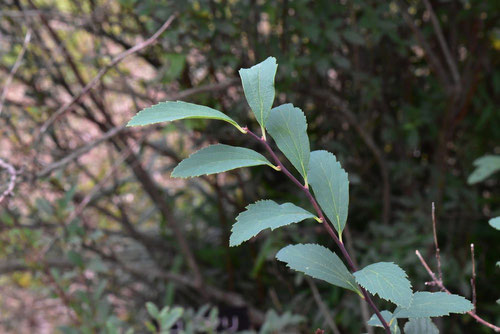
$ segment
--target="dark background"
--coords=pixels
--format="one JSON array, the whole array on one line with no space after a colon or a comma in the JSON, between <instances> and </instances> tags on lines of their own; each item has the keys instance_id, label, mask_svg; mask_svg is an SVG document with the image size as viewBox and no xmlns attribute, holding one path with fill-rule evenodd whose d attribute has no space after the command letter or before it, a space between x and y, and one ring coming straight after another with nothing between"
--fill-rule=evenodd
<instances>
[{"instance_id":1,"label":"dark background","mask_svg":"<svg viewBox=\"0 0 500 334\"><path fill-rule=\"evenodd\" d=\"M340 1L274 0L165 1L107 0L55 1L3 0L0 10L0 74L4 87L10 72L13 76L0 113L0 156L19 171L13 195L0 204L1 331L17 333L50 332L65 324L69 333L106 333L106 323L143 332L148 318L144 304L150 300L160 307L174 304L186 308L186 321L196 323L196 310L206 303L259 328L268 310L305 316L303 321L276 332L311 332L319 327L333 333L312 291L317 289L340 333L366 332L358 296L319 281L308 281L273 259L277 250L289 243L316 242L335 249L334 244L316 223L309 221L261 235L235 249L227 247L233 218L249 204L264 197L309 208L306 198L281 174L262 167L232 171L225 174L181 181L168 178L173 167L196 149L216 142L262 149L228 125L215 121L186 121L132 129L119 128L139 110L163 100L179 99L210 106L255 129L259 129L245 101L237 71L274 55L278 63L275 105L290 101L307 115L311 149L327 149L335 154L350 176L350 205L346 241L360 266L379 261L394 261L407 271L415 289L433 289L423 284L430 279L415 255L417 248L435 269L430 203L435 202L445 286L470 300L471 242L476 246L478 314L494 323L500 321L498 270L500 235L487 224L489 218L500 215L500 195L498 174L475 185L466 184L474 160L486 154L500 154L499 0L445 1ZM173 24L152 44L110 68L94 87L45 129L48 119L83 89L113 57L150 37L175 12ZM489 333L468 316L452 316L435 321L444 333ZM28 31L30 35L17 70L12 71ZM2 171L2 191L10 176ZM381 309L393 307L376 298ZM204 284L196 285L197 272Z\"/></svg>"}]
</instances>

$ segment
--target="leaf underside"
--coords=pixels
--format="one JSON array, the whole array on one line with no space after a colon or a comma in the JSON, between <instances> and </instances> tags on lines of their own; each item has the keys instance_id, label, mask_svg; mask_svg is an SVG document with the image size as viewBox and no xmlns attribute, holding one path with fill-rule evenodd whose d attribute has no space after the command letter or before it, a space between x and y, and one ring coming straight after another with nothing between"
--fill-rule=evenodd
<instances>
[{"instance_id":1,"label":"leaf underside","mask_svg":"<svg viewBox=\"0 0 500 334\"><path fill-rule=\"evenodd\" d=\"M272 230L292 223L296 223L309 218L314 218L315 216L309 212L291 203L279 204L270 200L263 200L247 206L246 210L239 214L232 228L232 232L230 238L230 246L236 246L252 238L262 231L268 228Z\"/></svg>"},{"instance_id":2,"label":"leaf underside","mask_svg":"<svg viewBox=\"0 0 500 334\"><path fill-rule=\"evenodd\" d=\"M309 169L308 178L316 197L322 209L340 235L346 224L348 214L349 196L349 183L347 174L336 159L332 153L325 151L313 151L310 155Z\"/></svg>"},{"instance_id":3,"label":"leaf underside","mask_svg":"<svg viewBox=\"0 0 500 334\"><path fill-rule=\"evenodd\" d=\"M413 296L411 305L407 308L397 307L394 313L395 317L400 318L414 318L437 317L449 315L451 313L464 313L473 309L473 304L462 296L452 294L448 294L444 292L437 292L433 293L429 292L416 292Z\"/></svg>"},{"instance_id":4,"label":"leaf underside","mask_svg":"<svg viewBox=\"0 0 500 334\"><path fill-rule=\"evenodd\" d=\"M354 273L355 281L373 294L377 294L382 298L404 307L409 307L412 301L412 297L413 295L410 282L407 278L406 273L397 265L391 262L379 262L367 266L361 270Z\"/></svg>"},{"instance_id":5,"label":"leaf underside","mask_svg":"<svg viewBox=\"0 0 500 334\"><path fill-rule=\"evenodd\" d=\"M274 57L270 57L258 64L257 64L250 68L244 69L240 69L239 72L242 82L244 93L247 101L261 127L264 128L275 98L275 92L274 83L276 71L278 66Z\"/></svg>"},{"instance_id":6,"label":"leaf underside","mask_svg":"<svg viewBox=\"0 0 500 334\"><path fill-rule=\"evenodd\" d=\"M241 131L244 132L240 126L230 117L219 111L208 107L181 101L165 101L144 109L138 113L128 122L127 126L140 126L184 119L210 119L221 120L230 123Z\"/></svg>"},{"instance_id":7,"label":"leaf underside","mask_svg":"<svg viewBox=\"0 0 500 334\"><path fill-rule=\"evenodd\" d=\"M271 110L266 126L269 133L276 143L278 147L292 164L307 182L307 173L309 165L310 149L309 139L307 135L307 123L304 113L300 109L295 107L291 104L284 104Z\"/></svg>"},{"instance_id":8,"label":"leaf underside","mask_svg":"<svg viewBox=\"0 0 500 334\"><path fill-rule=\"evenodd\" d=\"M500 230L500 216L498 217L496 217L489 220L489 225L498 230Z\"/></svg>"},{"instance_id":9,"label":"leaf underside","mask_svg":"<svg viewBox=\"0 0 500 334\"><path fill-rule=\"evenodd\" d=\"M412 318L405 324L404 329L404 333L407 334L439 334L439 331L435 324L434 324L430 318Z\"/></svg>"},{"instance_id":10,"label":"leaf underside","mask_svg":"<svg viewBox=\"0 0 500 334\"><path fill-rule=\"evenodd\" d=\"M183 178L219 173L242 167L247 167L261 165L266 165L273 166L266 158L259 153L250 149L241 147L237 147L221 144L217 144L209 146L198 151L182 161L175 167L171 175L173 177Z\"/></svg>"},{"instance_id":11,"label":"leaf underside","mask_svg":"<svg viewBox=\"0 0 500 334\"><path fill-rule=\"evenodd\" d=\"M283 248L277 253L276 258L281 261L287 263L289 268L302 272L314 278L326 281L331 284L345 288L361 294L352 274L348 270L344 264L336 254L324 247L316 244L299 244L295 245L290 245Z\"/></svg>"},{"instance_id":12,"label":"leaf underside","mask_svg":"<svg viewBox=\"0 0 500 334\"><path fill-rule=\"evenodd\" d=\"M386 310L380 312L382 316L389 326L392 334L399 334L400 330L397 321L394 317L392 313ZM373 314L372 316L367 323L368 325L378 327L383 327L383 326L376 314Z\"/></svg>"}]
</instances>

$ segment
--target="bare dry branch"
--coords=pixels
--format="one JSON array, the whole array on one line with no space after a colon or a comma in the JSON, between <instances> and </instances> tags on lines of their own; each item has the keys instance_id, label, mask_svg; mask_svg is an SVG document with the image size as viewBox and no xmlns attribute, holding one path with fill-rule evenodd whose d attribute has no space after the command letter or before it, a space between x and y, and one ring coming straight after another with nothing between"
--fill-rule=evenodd
<instances>
[{"instance_id":1,"label":"bare dry branch","mask_svg":"<svg viewBox=\"0 0 500 334\"><path fill-rule=\"evenodd\" d=\"M0 115L1 115L7 94L9 88L16 72L21 64L23 58L31 38L31 30L28 29L28 30L25 36L22 48L6 80L4 84L4 89L3 87L2 93L0 97Z\"/></svg>"},{"instance_id":2,"label":"bare dry branch","mask_svg":"<svg viewBox=\"0 0 500 334\"><path fill-rule=\"evenodd\" d=\"M459 88L460 86L460 75L456 64L453 58L445 38L437 17L435 13L429 0L424 0L424 4L429 12L432 24L442 50L456 86Z\"/></svg>"},{"instance_id":3,"label":"bare dry branch","mask_svg":"<svg viewBox=\"0 0 500 334\"><path fill-rule=\"evenodd\" d=\"M474 307L473 312L476 313L476 303L477 299L476 290L476 281L475 262L474 245L473 242L470 247L471 247L472 268L471 286L472 290L472 300Z\"/></svg>"},{"instance_id":4,"label":"bare dry branch","mask_svg":"<svg viewBox=\"0 0 500 334\"><path fill-rule=\"evenodd\" d=\"M416 254L422 264L432 279L434 284L442 291L451 294L451 292L445 287L443 283L439 281L434 273L423 258L418 250L416 250ZM488 322L477 315L474 310L472 311L468 311L467 313L477 321L485 326L489 327L490 328L496 332L500 332L500 327L494 325Z\"/></svg>"},{"instance_id":5,"label":"bare dry branch","mask_svg":"<svg viewBox=\"0 0 500 334\"><path fill-rule=\"evenodd\" d=\"M47 130L56 120L60 116L70 109L79 99L93 89L101 79L109 70L120 62L125 58L145 48L155 42L160 35L169 27L176 16L176 14L172 14L160 28L159 30L146 40L121 53L114 57L110 63L101 69L98 73L77 95L72 98L72 100L62 106L55 112L51 116L42 126L39 133L38 138L44 135Z\"/></svg>"},{"instance_id":6,"label":"bare dry branch","mask_svg":"<svg viewBox=\"0 0 500 334\"><path fill-rule=\"evenodd\" d=\"M13 192L15 185L17 176L17 172L13 165L12 165L8 163L4 160L0 158L0 168L5 169L9 175L9 180L7 186L7 187L0 195L0 203L2 203L4 199L8 196L13 194Z\"/></svg>"},{"instance_id":7,"label":"bare dry branch","mask_svg":"<svg viewBox=\"0 0 500 334\"><path fill-rule=\"evenodd\" d=\"M435 254L436 258L437 266L439 281L443 282L442 281L442 272L441 268L440 249L438 243L437 233L436 224L435 208L435 204L436 203L432 202L432 215L433 233L435 248Z\"/></svg>"}]
</instances>

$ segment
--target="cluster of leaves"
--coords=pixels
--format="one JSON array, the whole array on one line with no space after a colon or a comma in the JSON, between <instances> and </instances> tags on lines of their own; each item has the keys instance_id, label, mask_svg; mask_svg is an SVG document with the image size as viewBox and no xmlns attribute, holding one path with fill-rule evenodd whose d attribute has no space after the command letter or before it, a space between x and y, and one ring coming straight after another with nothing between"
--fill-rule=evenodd
<instances>
[{"instance_id":1,"label":"cluster of leaves","mask_svg":"<svg viewBox=\"0 0 500 334\"><path fill-rule=\"evenodd\" d=\"M15 195L0 208L0 230L2 288L39 296L60 288L69 296L69 307L83 319L106 309L95 302L88 304L84 297L99 289L101 280L108 281L101 298L113 297L104 315L120 314L130 326L144 327L144 300L166 305L198 308L202 303L226 303L214 295L192 298L200 289L156 275L157 271L189 277L191 273L170 222L178 221L209 288L238 292L248 307L264 311L270 308L306 315L309 325L326 327L326 317L313 306L315 301L300 274L288 273L296 279L284 281L274 261L276 252L288 243L326 243L326 235L310 233L322 227L308 222L261 235L239 248L228 248L231 226L226 221L259 198L275 198L307 208L304 200L271 168L237 169L221 177L190 179L186 188L165 177L186 153L222 137L226 145L241 146L244 138L227 123L187 120L180 125L121 132L138 158L120 162L128 147L123 141L105 134L142 106L154 104L166 94L223 111L240 124L248 123L247 103L236 86L238 71L273 53L279 60L276 100L302 106L307 115L311 148L333 151L350 176L349 228L354 240L345 232L341 235L358 253L361 267L377 261L395 261L408 271L415 290L422 290L427 276L414 255L415 248L431 244L430 201L437 201L438 229L447 287L463 295L469 295L470 256L465 245L474 241L481 256L477 258L479 311L491 321L497 316L498 278L498 236L484 220L499 215L498 179L491 178L472 187L465 185L476 158L487 153L498 154L500 115L498 111L499 86L497 0L430 1L443 34L438 35L425 1L399 1L349 0L336 3L325 0L214 1L98 0L6 1L2 9L0 60L1 77L7 78L16 61L29 28L33 34L0 115L2 158L11 161L21 173ZM38 137L40 126L73 96L118 53L150 37L173 12L178 14L171 27L152 45L109 70L98 87L57 120L47 133ZM361 310L354 294L330 284L317 285L341 332L361 332ZM2 330L9 322L16 328L47 308L35 307L9 308L5 295L0 306ZM444 72L449 72L441 47L443 37L459 70L461 90L446 87L453 79L442 81L429 56L436 55ZM473 333L477 326L465 316L440 323L444 332ZM47 268L57 267L63 279L47 283ZM138 179L134 171L141 165L153 183ZM85 157L74 155L95 141L100 141ZM60 166L43 176L31 175L54 164ZM75 292L75 281L86 284L85 293ZM101 315L92 329L107 327ZM172 217L157 209L163 205L169 207ZM65 315L52 323L72 323ZM314 180L308 174L308 183L314 190ZM162 196L151 197L151 187ZM94 274L90 283L82 274ZM79 208L74 221L67 220ZM88 329L88 323L74 326Z\"/></svg>"},{"instance_id":2,"label":"cluster of leaves","mask_svg":"<svg viewBox=\"0 0 500 334\"><path fill-rule=\"evenodd\" d=\"M303 111L289 103L272 108L275 96L274 79L277 69L276 58L271 57L250 68L240 70L245 96L261 128L262 140L266 142L266 129L280 150L302 177L305 189L309 187L309 182L321 207L338 233L340 243L347 219L349 197L348 176L332 153L325 151L310 151L306 119ZM444 293L413 292L406 273L395 263L381 262L371 264L352 274L337 255L325 247L315 244L297 244L284 247L276 255L277 259L286 263L291 268L334 285L357 292L363 299L360 285L371 293L398 305L393 313L385 311L384 316L394 333L400 333L395 319L402 318L419 319L423 322L409 322L407 333L414 333L415 328L430 324L430 317L439 317L455 313L465 313L473 308L473 304L461 296ZM182 161L172 172L172 176L185 178L224 172L237 168L261 165L267 165L278 171L284 168L280 165L275 166L259 153L247 148L219 144L206 147ZM235 246L247 241L265 229L273 229L312 218L324 224L330 223L291 203L279 204L271 200L262 200L248 206L236 219L230 238L230 245ZM250 130L237 124L233 119L214 109L183 102L166 102L140 111L127 125L136 126L192 118L205 118L226 121L245 134ZM376 319L372 318L370 324L377 325Z\"/></svg>"}]
</instances>

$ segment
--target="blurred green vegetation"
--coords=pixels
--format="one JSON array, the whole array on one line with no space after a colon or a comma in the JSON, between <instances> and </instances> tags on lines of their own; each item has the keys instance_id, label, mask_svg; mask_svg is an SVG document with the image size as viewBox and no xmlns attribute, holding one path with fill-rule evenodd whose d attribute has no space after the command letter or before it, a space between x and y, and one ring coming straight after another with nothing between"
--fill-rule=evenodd
<instances>
[{"instance_id":1,"label":"blurred green vegetation","mask_svg":"<svg viewBox=\"0 0 500 334\"><path fill-rule=\"evenodd\" d=\"M500 321L498 256L500 236L486 222L500 213L499 174L475 184L466 183L479 156L500 154L500 26L500 2L495 0L426 1L226 0L187 1L119 0L5 0L0 11L0 71L3 83L10 74L28 30L33 34L6 96L1 117L0 157L12 163L20 173L14 194L0 205L0 283L2 291L19 291L0 298L1 330L27 332L46 321L66 333L116 333L131 329L141 333L158 325L144 307L149 300L161 308L183 306L185 323L210 333L205 319L239 318L240 329L263 328L271 332L312 332L318 327L333 332L310 287L315 285L340 333L365 332L358 296L320 282L310 282L274 260L275 251L291 242L315 242L335 247L315 223L308 222L257 236L253 242L233 249L228 247L229 232L235 216L247 205L260 198L288 200L307 208L307 202L282 175L260 167L182 182L171 180L168 175L178 162L199 147L216 142L260 149L228 125L210 121L192 121L134 130L121 130L102 143L91 145L100 137L125 123L136 111L162 100L180 99L220 109L240 123L256 129L236 72L274 55L278 60L276 103L291 102L306 112L312 149L325 149L335 153L350 176L350 207L346 240L361 267L375 261L395 261L409 273L414 287L423 290L429 278L414 254L416 248L434 265L430 202L435 202L445 285L452 291L471 299L471 242L476 246L478 314L494 324ZM150 37L174 12L177 18L155 43L113 67L93 89L40 134L42 125L119 53ZM452 316L437 323L443 333L489 333L469 316ZM28 296L59 301L44 321L36 320L40 310L18 304ZM86 145L93 148L83 155L73 155ZM2 188L9 177L1 173ZM53 166L69 156L69 163Z\"/></svg>"}]
</instances>

